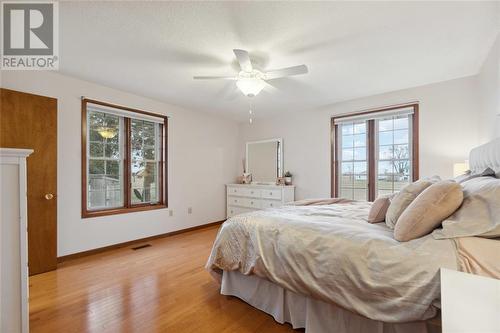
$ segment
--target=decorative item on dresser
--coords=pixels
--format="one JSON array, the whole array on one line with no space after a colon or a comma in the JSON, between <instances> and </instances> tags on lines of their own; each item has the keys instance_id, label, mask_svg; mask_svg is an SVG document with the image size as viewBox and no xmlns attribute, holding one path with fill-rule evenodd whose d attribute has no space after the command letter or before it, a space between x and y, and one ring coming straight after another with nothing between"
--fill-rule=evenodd
<instances>
[{"instance_id":1,"label":"decorative item on dresser","mask_svg":"<svg viewBox=\"0 0 500 333\"><path fill-rule=\"evenodd\" d=\"M230 184L226 184L227 196L227 218L242 213L269 208L279 207L285 204L285 203L294 201L294 186L262 185L250 184L252 185Z\"/></svg>"},{"instance_id":2,"label":"decorative item on dresser","mask_svg":"<svg viewBox=\"0 0 500 333\"><path fill-rule=\"evenodd\" d=\"M26 158L34 151L29 149L0 148L0 180L2 184L0 194L0 210L1 214L0 235L0 332L14 332L25 333L29 332L28 291L28 265L27 222L27 171Z\"/></svg>"}]
</instances>

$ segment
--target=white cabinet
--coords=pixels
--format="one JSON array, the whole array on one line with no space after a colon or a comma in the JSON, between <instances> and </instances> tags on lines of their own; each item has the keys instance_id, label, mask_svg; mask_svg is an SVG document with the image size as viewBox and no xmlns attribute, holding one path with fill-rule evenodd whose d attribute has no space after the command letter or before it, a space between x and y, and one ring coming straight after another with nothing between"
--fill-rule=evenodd
<instances>
[{"instance_id":1,"label":"white cabinet","mask_svg":"<svg viewBox=\"0 0 500 333\"><path fill-rule=\"evenodd\" d=\"M227 200L227 216L228 218L232 216L251 211L279 207L286 203L294 201L294 186L289 186L241 184L226 184Z\"/></svg>"},{"instance_id":2,"label":"white cabinet","mask_svg":"<svg viewBox=\"0 0 500 333\"><path fill-rule=\"evenodd\" d=\"M26 157L33 152L32 150L20 149L0 148L0 241L0 333L29 333L28 291L27 222L27 202Z\"/></svg>"}]
</instances>

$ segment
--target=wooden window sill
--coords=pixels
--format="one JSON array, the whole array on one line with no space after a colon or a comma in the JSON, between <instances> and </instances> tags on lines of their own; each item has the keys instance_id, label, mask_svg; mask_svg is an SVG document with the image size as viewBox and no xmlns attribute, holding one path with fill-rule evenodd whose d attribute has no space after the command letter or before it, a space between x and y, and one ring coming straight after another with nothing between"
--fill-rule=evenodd
<instances>
[{"instance_id":1,"label":"wooden window sill","mask_svg":"<svg viewBox=\"0 0 500 333\"><path fill-rule=\"evenodd\" d=\"M161 209L168 208L166 204L153 204L151 205L142 205L138 206L126 207L111 209L95 211L82 211L82 218L89 218L96 217L113 215L130 213Z\"/></svg>"}]
</instances>

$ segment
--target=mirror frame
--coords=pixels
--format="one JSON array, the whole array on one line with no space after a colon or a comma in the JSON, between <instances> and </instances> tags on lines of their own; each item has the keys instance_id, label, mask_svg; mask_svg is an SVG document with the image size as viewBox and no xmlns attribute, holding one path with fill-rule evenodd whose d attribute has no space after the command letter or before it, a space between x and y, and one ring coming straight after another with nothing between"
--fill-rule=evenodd
<instances>
[{"instance_id":1,"label":"mirror frame","mask_svg":"<svg viewBox=\"0 0 500 333\"><path fill-rule=\"evenodd\" d=\"M249 149L248 149L250 144L256 144L260 143L275 142L277 141L279 145L279 153L280 155L278 161L278 169L279 171L277 176L275 177L283 177L284 162L283 149L283 139L281 138L271 138L271 139L252 141L250 141L246 142L245 165L245 169L247 173L251 173L248 169L248 153ZM254 181L252 178L252 183L255 184L276 184L276 180L273 182Z\"/></svg>"}]
</instances>

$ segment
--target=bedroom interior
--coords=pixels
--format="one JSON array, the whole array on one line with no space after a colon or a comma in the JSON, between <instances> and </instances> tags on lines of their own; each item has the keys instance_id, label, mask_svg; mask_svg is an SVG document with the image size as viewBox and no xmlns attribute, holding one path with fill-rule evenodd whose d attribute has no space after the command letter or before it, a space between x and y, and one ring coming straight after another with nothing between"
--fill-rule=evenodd
<instances>
[{"instance_id":1,"label":"bedroom interior","mask_svg":"<svg viewBox=\"0 0 500 333\"><path fill-rule=\"evenodd\" d=\"M2 3L2 37L0 105L0 333L53 332L385 332L500 332L500 1L394 2L245 2L137 2L19 1Z\"/></svg>"}]
</instances>

